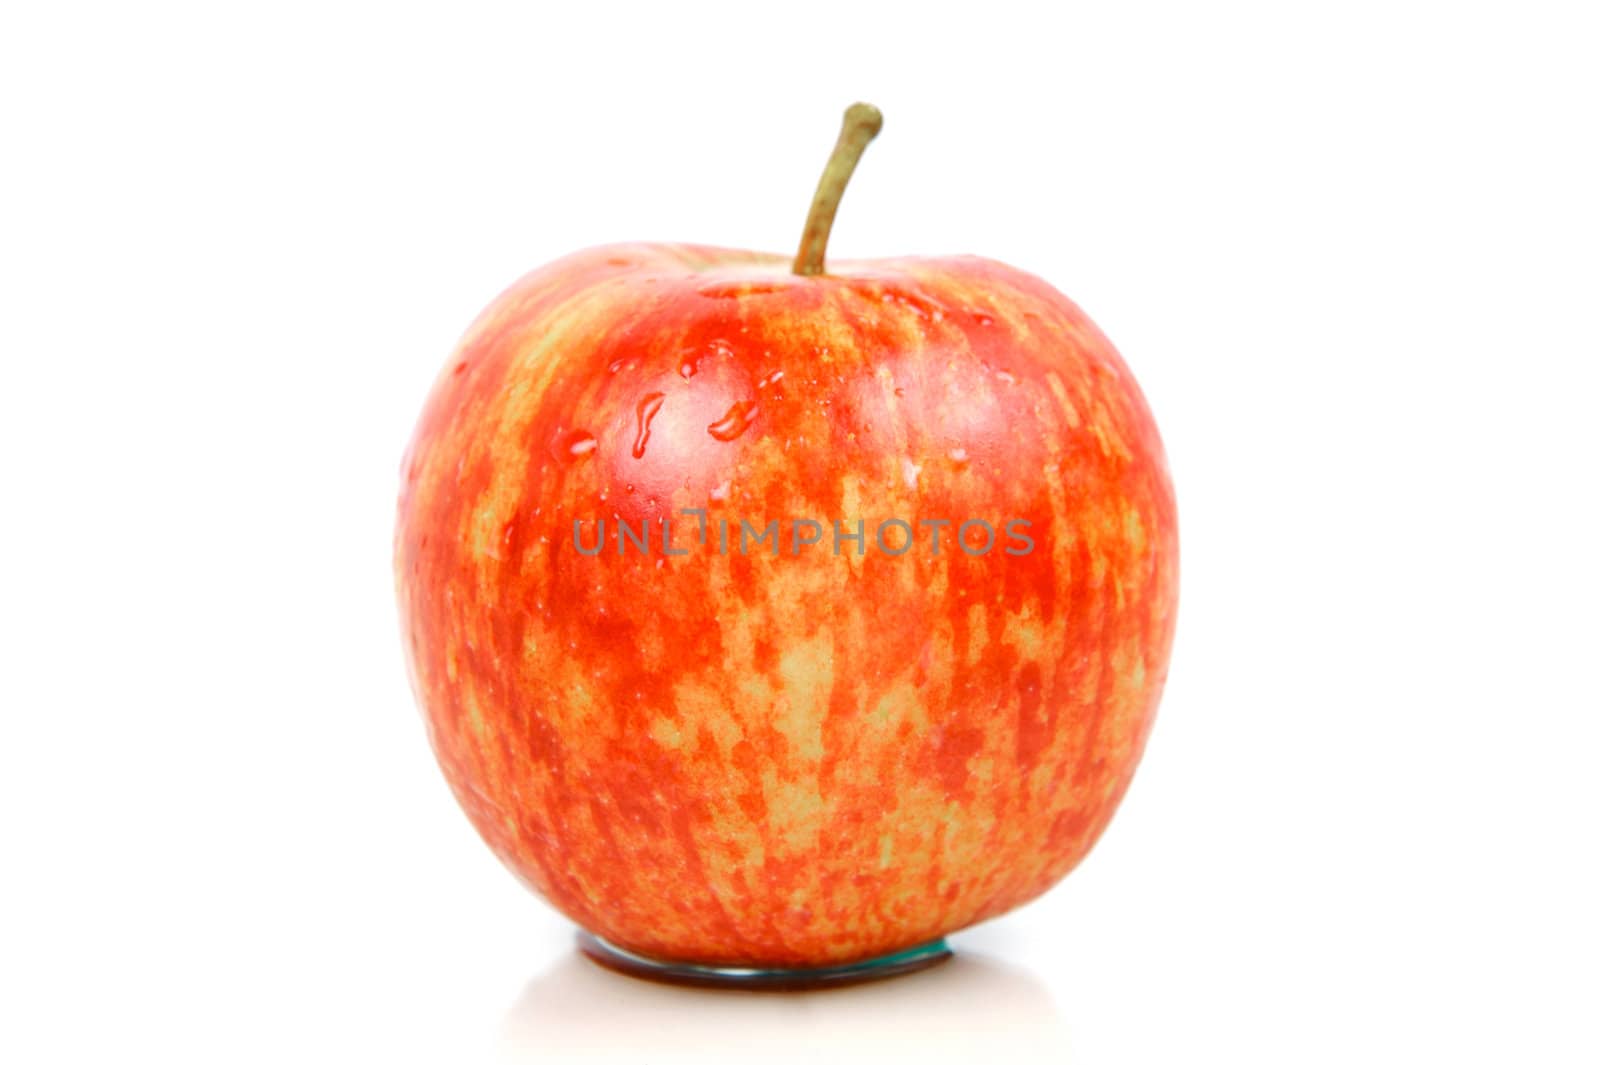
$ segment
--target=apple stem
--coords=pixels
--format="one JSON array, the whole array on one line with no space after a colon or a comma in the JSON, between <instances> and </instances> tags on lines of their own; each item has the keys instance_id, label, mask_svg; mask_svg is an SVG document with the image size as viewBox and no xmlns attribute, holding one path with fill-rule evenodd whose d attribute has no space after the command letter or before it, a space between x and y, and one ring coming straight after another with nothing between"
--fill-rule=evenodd
<instances>
[{"instance_id":1,"label":"apple stem","mask_svg":"<svg viewBox=\"0 0 1600 1065\"><path fill-rule=\"evenodd\" d=\"M824 257L835 216L844 191L867 145L882 128L882 114L875 106L857 102L846 110L840 135L817 186L793 268L794 273L801 276L816 276L824 273Z\"/></svg>"}]
</instances>

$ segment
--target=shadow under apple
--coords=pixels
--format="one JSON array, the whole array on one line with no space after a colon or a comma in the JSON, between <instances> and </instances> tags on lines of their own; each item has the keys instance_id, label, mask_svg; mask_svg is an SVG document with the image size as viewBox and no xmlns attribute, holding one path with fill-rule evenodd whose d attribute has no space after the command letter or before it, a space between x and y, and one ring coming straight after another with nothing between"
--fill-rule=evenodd
<instances>
[{"instance_id":1,"label":"shadow under apple","mask_svg":"<svg viewBox=\"0 0 1600 1065\"><path fill-rule=\"evenodd\" d=\"M756 992L686 988L639 980L604 969L573 951L531 981L502 1021L500 1056L507 1061L626 1061L634 1063L723 1060L825 1063L914 1060L925 1055L943 1059L1061 1061L1066 1059L1066 1033L1047 988L1028 971L960 948L949 962L919 973L851 987L803 992Z\"/></svg>"}]
</instances>

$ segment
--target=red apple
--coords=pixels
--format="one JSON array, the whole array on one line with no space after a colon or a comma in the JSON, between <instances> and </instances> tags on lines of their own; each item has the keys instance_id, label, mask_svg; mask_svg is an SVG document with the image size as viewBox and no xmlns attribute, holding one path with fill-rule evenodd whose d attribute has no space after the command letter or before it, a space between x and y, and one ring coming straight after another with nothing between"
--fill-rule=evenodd
<instances>
[{"instance_id":1,"label":"red apple","mask_svg":"<svg viewBox=\"0 0 1600 1065\"><path fill-rule=\"evenodd\" d=\"M526 883L584 928L647 958L770 967L829 966L896 952L1011 909L1045 891L1084 857L1123 796L1145 743L1166 672L1176 603L1177 545L1173 496L1157 431L1137 385L1111 344L1074 304L1037 277L974 256L823 263L822 251L842 187L877 122L875 110L852 107L798 258L686 245L618 245L583 251L528 274L490 305L465 336L430 395L404 464L395 560L405 646L432 743L450 786L487 844Z\"/></svg>"}]
</instances>

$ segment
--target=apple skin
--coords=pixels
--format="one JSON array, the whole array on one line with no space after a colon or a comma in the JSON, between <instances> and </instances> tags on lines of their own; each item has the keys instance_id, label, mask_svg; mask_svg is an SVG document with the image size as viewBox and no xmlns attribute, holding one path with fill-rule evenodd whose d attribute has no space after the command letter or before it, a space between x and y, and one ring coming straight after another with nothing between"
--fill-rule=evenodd
<instances>
[{"instance_id":1,"label":"apple skin","mask_svg":"<svg viewBox=\"0 0 1600 1065\"><path fill-rule=\"evenodd\" d=\"M1175 618L1178 551L1174 499L1159 436L1141 392L1111 344L1076 306L1041 280L994 261L967 256L832 263L823 277L794 276L785 257L682 244L590 248L526 275L481 314L433 387L403 465L396 545L397 586L411 679L446 779L475 828L512 872L576 923L640 955L711 964L799 967L845 963L911 947L1016 907L1045 891L1083 859L1120 802L1144 747L1165 678ZM783 522L781 554L714 550L718 519ZM923 519L986 519L998 533L991 553L970 557L945 534L936 558ZM873 529L886 517L912 522L917 540L898 558L878 550ZM613 545L616 519L653 523L650 553ZM835 556L830 522L866 519L865 555L849 540ZM823 542L791 554L791 520L822 522ZM1003 522L1026 519L1033 552L1008 556ZM599 556L575 550L573 522L592 549L598 518L609 527ZM706 547L681 508L704 508L712 524ZM659 540L665 516L682 556L665 556Z\"/></svg>"}]
</instances>

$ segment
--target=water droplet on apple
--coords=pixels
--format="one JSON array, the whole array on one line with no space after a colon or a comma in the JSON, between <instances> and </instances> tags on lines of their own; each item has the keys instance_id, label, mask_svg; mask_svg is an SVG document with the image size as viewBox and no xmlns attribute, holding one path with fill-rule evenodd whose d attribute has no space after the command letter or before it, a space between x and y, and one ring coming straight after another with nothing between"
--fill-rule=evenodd
<instances>
[{"instance_id":1,"label":"water droplet on apple","mask_svg":"<svg viewBox=\"0 0 1600 1065\"><path fill-rule=\"evenodd\" d=\"M733 347L725 340L719 338L711 341L700 352L686 351L681 355L679 373L685 379L690 379L699 371L701 362L709 357L725 357L733 354Z\"/></svg>"},{"instance_id":2,"label":"water droplet on apple","mask_svg":"<svg viewBox=\"0 0 1600 1065\"><path fill-rule=\"evenodd\" d=\"M778 382L784 377L784 371L780 369L771 372L763 377L757 384L758 389L764 389L769 386Z\"/></svg>"},{"instance_id":3,"label":"water droplet on apple","mask_svg":"<svg viewBox=\"0 0 1600 1065\"><path fill-rule=\"evenodd\" d=\"M994 325L995 320L990 314L976 310L973 315L977 324L984 327L990 327Z\"/></svg>"},{"instance_id":4,"label":"water droplet on apple","mask_svg":"<svg viewBox=\"0 0 1600 1065\"><path fill-rule=\"evenodd\" d=\"M952 449L948 452L948 456L956 465L965 465L968 461L969 456L967 452L964 448L958 447Z\"/></svg>"},{"instance_id":5,"label":"water droplet on apple","mask_svg":"<svg viewBox=\"0 0 1600 1065\"><path fill-rule=\"evenodd\" d=\"M652 392L642 398L636 408L637 422L637 434L632 450L633 457L640 459L644 456L650 433L650 423L664 402L664 393Z\"/></svg>"},{"instance_id":6,"label":"water droplet on apple","mask_svg":"<svg viewBox=\"0 0 1600 1065\"><path fill-rule=\"evenodd\" d=\"M597 441L593 434L579 429L567 435L564 442L563 452L571 459L577 459L595 450L597 446Z\"/></svg>"},{"instance_id":7,"label":"water droplet on apple","mask_svg":"<svg viewBox=\"0 0 1600 1065\"><path fill-rule=\"evenodd\" d=\"M731 488L731 480L726 480L710 490L710 498L714 501L723 501L728 498Z\"/></svg>"},{"instance_id":8,"label":"water droplet on apple","mask_svg":"<svg viewBox=\"0 0 1600 1065\"><path fill-rule=\"evenodd\" d=\"M725 442L734 440L746 431L759 413L759 406L752 402L740 400L734 403L723 417L707 427L708 433L716 439Z\"/></svg>"},{"instance_id":9,"label":"water droplet on apple","mask_svg":"<svg viewBox=\"0 0 1600 1065\"><path fill-rule=\"evenodd\" d=\"M1016 384L1017 378L1007 370L1001 370L996 372L996 378L1007 384Z\"/></svg>"},{"instance_id":10,"label":"water droplet on apple","mask_svg":"<svg viewBox=\"0 0 1600 1065\"><path fill-rule=\"evenodd\" d=\"M772 281L722 281L705 284L697 289L699 294L707 297L720 299L735 298L746 298L771 294L784 291L793 286L786 280Z\"/></svg>"},{"instance_id":11,"label":"water droplet on apple","mask_svg":"<svg viewBox=\"0 0 1600 1065\"><path fill-rule=\"evenodd\" d=\"M616 374L622 369L626 362L626 358L618 358L608 364L608 371L612 374Z\"/></svg>"}]
</instances>

